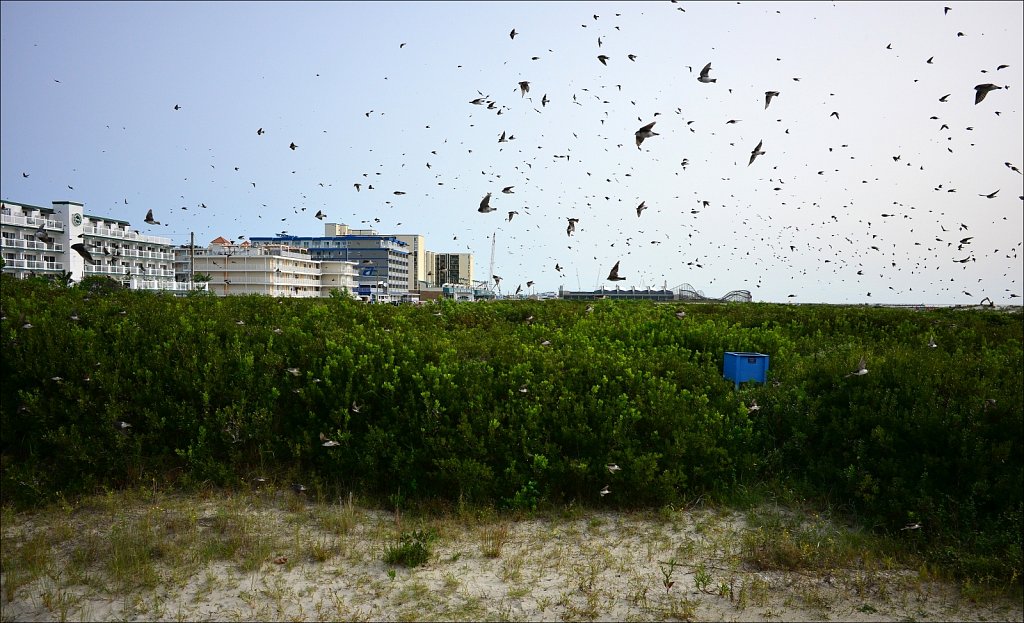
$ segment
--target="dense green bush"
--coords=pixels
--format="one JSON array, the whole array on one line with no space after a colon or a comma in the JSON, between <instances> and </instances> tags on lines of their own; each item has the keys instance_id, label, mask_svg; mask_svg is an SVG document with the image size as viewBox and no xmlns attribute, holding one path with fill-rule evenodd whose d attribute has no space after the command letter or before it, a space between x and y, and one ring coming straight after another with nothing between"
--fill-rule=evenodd
<instances>
[{"instance_id":1,"label":"dense green bush","mask_svg":"<svg viewBox=\"0 0 1024 623\"><path fill-rule=\"evenodd\" d=\"M737 486L774 483L797 488L888 532L920 520L939 561L972 574L1010 577L1021 570L1022 464L1022 315L987 311L749 304L664 304L600 301L593 305L563 301L520 301L392 307L366 305L341 297L314 300L170 295L128 291L91 282L70 287L4 278L0 295L3 362L0 380L0 480L4 502L37 503L62 495L165 479L179 485L236 485L257 476L305 479L323 493L358 489L382 498L459 500L526 510L563 503L642 507L683 502L704 494L728 496ZM735 389L721 374L724 351L755 351L770 354L769 383ZM849 377L861 356L867 357L869 374ZM624 469L613 475L604 466L613 461ZM597 493L608 483L613 494L603 498ZM321 433L340 445L323 447Z\"/></svg>"}]
</instances>

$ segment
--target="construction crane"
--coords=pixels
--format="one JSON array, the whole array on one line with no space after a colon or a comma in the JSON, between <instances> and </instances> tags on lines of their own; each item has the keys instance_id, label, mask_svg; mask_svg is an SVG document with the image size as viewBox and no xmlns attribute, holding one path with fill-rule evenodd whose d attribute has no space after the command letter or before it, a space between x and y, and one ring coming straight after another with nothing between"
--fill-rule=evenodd
<instances>
[{"instance_id":1,"label":"construction crane","mask_svg":"<svg viewBox=\"0 0 1024 623\"><path fill-rule=\"evenodd\" d=\"M495 261L496 239L496 230L492 235L492 243L488 276L488 283L489 281L491 291L496 291L498 287L497 284L493 278L494 274Z\"/></svg>"}]
</instances>

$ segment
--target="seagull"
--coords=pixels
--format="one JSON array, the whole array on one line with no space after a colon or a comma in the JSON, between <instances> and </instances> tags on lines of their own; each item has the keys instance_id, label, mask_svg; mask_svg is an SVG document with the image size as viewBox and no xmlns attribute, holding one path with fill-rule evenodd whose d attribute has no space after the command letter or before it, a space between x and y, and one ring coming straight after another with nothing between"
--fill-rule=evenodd
<instances>
[{"instance_id":1,"label":"seagull","mask_svg":"<svg viewBox=\"0 0 1024 623\"><path fill-rule=\"evenodd\" d=\"M866 367L866 359L863 355L859 361L857 370L846 375L846 377L853 376L862 376L867 374L868 370Z\"/></svg>"},{"instance_id":2,"label":"seagull","mask_svg":"<svg viewBox=\"0 0 1024 623\"><path fill-rule=\"evenodd\" d=\"M712 83L716 82L716 78L710 78L709 73L711 69L711 63L709 62L702 70L697 80L702 83Z\"/></svg>"},{"instance_id":3,"label":"seagull","mask_svg":"<svg viewBox=\"0 0 1024 623\"><path fill-rule=\"evenodd\" d=\"M750 159L747 166L749 166L753 163L757 156L766 154L761 149L763 140L758 142L758 144L751 153Z\"/></svg>"},{"instance_id":4,"label":"seagull","mask_svg":"<svg viewBox=\"0 0 1024 623\"><path fill-rule=\"evenodd\" d=\"M636 144L639 150L644 140L653 136L660 135L652 130L656 122L652 122L635 131Z\"/></svg>"},{"instance_id":5,"label":"seagull","mask_svg":"<svg viewBox=\"0 0 1024 623\"><path fill-rule=\"evenodd\" d=\"M323 447L336 447L341 445L339 442L327 439L326 435L321 432L320 434L320 438Z\"/></svg>"},{"instance_id":6,"label":"seagull","mask_svg":"<svg viewBox=\"0 0 1024 623\"><path fill-rule=\"evenodd\" d=\"M154 225L158 225L161 223L154 220L153 213L152 209L149 209L146 216L144 220L147 224Z\"/></svg>"},{"instance_id":7,"label":"seagull","mask_svg":"<svg viewBox=\"0 0 1024 623\"><path fill-rule=\"evenodd\" d=\"M777 91L765 91L765 109L767 109L773 97L777 97L781 94Z\"/></svg>"},{"instance_id":8,"label":"seagull","mask_svg":"<svg viewBox=\"0 0 1024 623\"><path fill-rule=\"evenodd\" d=\"M609 472L613 474L617 472L621 471L621 469L617 464L613 463L608 463L610 464L605 465Z\"/></svg>"},{"instance_id":9,"label":"seagull","mask_svg":"<svg viewBox=\"0 0 1024 623\"><path fill-rule=\"evenodd\" d=\"M618 273L620 261L618 260L611 270L606 280L613 281L620 281L625 279L625 277L619 277Z\"/></svg>"},{"instance_id":10,"label":"seagull","mask_svg":"<svg viewBox=\"0 0 1024 623\"><path fill-rule=\"evenodd\" d=\"M88 262L91 264L95 264L95 261L83 243L77 243L72 245L71 244L71 248L77 252Z\"/></svg>"},{"instance_id":11,"label":"seagull","mask_svg":"<svg viewBox=\"0 0 1024 623\"><path fill-rule=\"evenodd\" d=\"M490 206L491 193L489 191L481 201L479 205L478 212L483 213L487 213L491 212L496 211L496 208Z\"/></svg>"},{"instance_id":12,"label":"seagull","mask_svg":"<svg viewBox=\"0 0 1024 623\"><path fill-rule=\"evenodd\" d=\"M974 87L976 91L975 104L978 104L984 100L988 92L994 90L1003 88L990 83L980 84Z\"/></svg>"}]
</instances>

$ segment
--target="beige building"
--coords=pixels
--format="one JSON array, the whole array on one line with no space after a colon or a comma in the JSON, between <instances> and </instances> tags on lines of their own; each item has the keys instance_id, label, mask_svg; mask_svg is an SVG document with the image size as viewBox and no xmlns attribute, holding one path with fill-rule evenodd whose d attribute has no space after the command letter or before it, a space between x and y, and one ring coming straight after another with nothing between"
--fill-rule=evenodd
<instances>
[{"instance_id":1,"label":"beige building","mask_svg":"<svg viewBox=\"0 0 1024 623\"><path fill-rule=\"evenodd\" d=\"M426 251L425 256L427 268L426 280L432 287L439 287L445 284L457 284L469 286L474 286L473 255L468 253L445 253Z\"/></svg>"},{"instance_id":2,"label":"beige building","mask_svg":"<svg viewBox=\"0 0 1024 623\"><path fill-rule=\"evenodd\" d=\"M125 221L85 214L84 204L70 201L53 201L51 209L3 200L0 209L0 231L6 271L22 278L35 274L70 275L76 283L88 276L108 276L133 289L183 291L188 288L175 282L172 245L169 238L140 234ZM70 245L82 242L92 261L88 261ZM37 234L40 223L51 242L41 241Z\"/></svg>"},{"instance_id":3,"label":"beige building","mask_svg":"<svg viewBox=\"0 0 1024 623\"><path fill-rule=\"evenodd\" d=\"M220 236L207 247L191 249L187 246L176 249L175 271L181 281L188 282L192 274L209 276L209 290L218 295L264 294L269 296L310 297L329 296L332 290L343 290L352 295L355 289L355 263L340 261L321 262L310 257L308 250L281 244L269 244L251 245L248 241L238 245Z\"/></svg>"}]
</instances>

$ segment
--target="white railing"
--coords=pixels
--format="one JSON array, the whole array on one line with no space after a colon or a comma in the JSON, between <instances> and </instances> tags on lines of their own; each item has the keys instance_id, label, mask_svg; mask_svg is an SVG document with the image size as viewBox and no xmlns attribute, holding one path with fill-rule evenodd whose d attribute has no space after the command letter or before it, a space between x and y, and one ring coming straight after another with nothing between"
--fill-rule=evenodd
<instances>
[{"instance_id":1,"label":"white railing","mask_svg":"<svg viewBox=\"0 0 1024 623\"><path fill-rule=\"evenodd\" d=\"M83 232L88 235L94 235L100 237L137 241L170 246L171 240L168 238L139 234L132 230L126 230L107 228L103 228L92 226L84 226Z\"/></svg>"},{"instance_id":2,"label":"white railing","mask_svg":"<svg viewBox=\"0 0 1024 623\"><path fill-rule=\"evenodd\" d=\"M5 260L5 267L14 269L37 270L44 270L63 271L64 267L63 263L55 262L49 262L18 259L12 260Z\"/></svg>"},{"instance_id":3,"label":"white railing","mask_svg":"<svg viewBox=\"0 0 1024 623\"><path fill-rule=\"evenodd\" d=\"M42 217L22 216L3 214L0 218L0 224L28 227L33 227L37 228L41 223L45 223L45 229L60 231L64 231L64 224L60 221L50 220Z\"/></svg>"},{"instance_id":4,"label":"white railing","mask_svg":"<svg viewBox=\"0 0 1024 623\"><path fill-rule=\"evenodd\" d=\"M134 278L130 281L130 288L137 290L160 290L184 292L191 291L207 291L207 284L203 283L198 283L190 284L186 282L167 281L159 280L145 280Z\"/></svg>"},{"instance_id":5,"label":"white railing","mask_svg":"<svg viewBox=\"0 0 1024 623\"><path fill-rule=\"evenodd\" d=\"M46 251L63 252L64 248L63 245L55 243L48 245L44 243L31 240L7 238L5 236L0 244L0 247L5 248L29 249L32 250Z\"/></svg>"}]
</instances>

